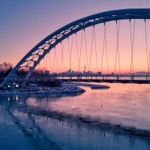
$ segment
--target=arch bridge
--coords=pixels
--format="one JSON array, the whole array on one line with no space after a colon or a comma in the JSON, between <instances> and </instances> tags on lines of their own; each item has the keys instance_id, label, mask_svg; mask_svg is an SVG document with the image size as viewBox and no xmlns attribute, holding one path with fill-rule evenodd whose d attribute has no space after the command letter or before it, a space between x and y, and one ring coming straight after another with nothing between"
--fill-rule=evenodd
<instances>
[{"instance_id":1,"label":"arch bridge","mask_svg":"<svg viewBox=\"0 0 150 150\"><path fill-rule=\"evenodd\" d=\"M121 20L129 20L129 22L136 19L144 20L145 24L147 22L146 21L150 19L150 9L147 9L138 8L134 9L125 9L108 11L99 13L85 17L81 19L77 20L62 27L49 35L32 48L18 63L4 80L2 84L1 83L1 87L3 87L9 83L11 83L18 80L17 72L21 70L26 70L26 73L24 77L20 81L20 85L25 85L29 79L31 75L35 69L40 63L45 56L54 48L59 44L66 39L67 39L72 36L70 35L75 35L80 31L85 31L86 28L90 27L94 27L98 24L104 24L104 27L105 26L107 22L111 22L114 21L117 23ZM133 52L133 31L132 30L131 35L131 52ZM131 56L131 69L133 72L133 56ZM118 38L119 40L119 33L117 33L117 46L115 47L119 47ZM107 46L106 43L106 33L104 33L105 48ZM147 44L148 46L147 38L146 41L146 50L147 55L148 55ZM106 30L106 28L103 29ZM116 30L119 31L119 29ZM133 54L134 53L130 54L133 55ZM119 51L118 54L119 56ZM72 58L67 58L70 59ZM148 56L147 57L148 60Z\"/></svg>"}]
</instances>

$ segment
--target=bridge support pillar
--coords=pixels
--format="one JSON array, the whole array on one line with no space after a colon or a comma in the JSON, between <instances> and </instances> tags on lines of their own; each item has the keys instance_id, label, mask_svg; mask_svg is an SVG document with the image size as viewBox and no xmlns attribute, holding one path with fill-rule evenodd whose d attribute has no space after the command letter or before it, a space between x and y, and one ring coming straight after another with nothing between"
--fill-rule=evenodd
<instances>
[{"instance_id":1,"label":"bridge support pillar","mask_svg":"<svg viewBox=\"0 0 150 150\"><path fill-rule=\"evenodd\" d=\"M134 75L131 75L131 79L133 82L134 78Z\"/></svg>"},{"instance_id":2,"label":"bridge support pillar","mask_svg":"<svg viewBox=\"0 0 150 150\"><path fill-rule=\"evenodd\" d=\"M119 80L120 78L118 74L116 77L116 80Z\"/></svg>"}]
</instances>

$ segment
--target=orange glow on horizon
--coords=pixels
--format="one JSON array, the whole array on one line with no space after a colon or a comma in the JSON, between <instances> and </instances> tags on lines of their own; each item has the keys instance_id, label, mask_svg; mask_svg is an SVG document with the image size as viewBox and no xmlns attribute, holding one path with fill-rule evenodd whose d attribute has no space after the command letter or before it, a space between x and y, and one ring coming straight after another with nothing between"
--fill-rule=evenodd
<instances>
[{"instance_id":1,"label":"orange glow on horizon","mask_svg":"<svg viewBox=\"0 0 150 150\"><path fill-rule=\"evenodd\" d=\"M128 20L124 21L120 21L119 44L119 52L116 58L116 46L117 42L116 27L116 22L108 22L106 25L106 37L107 43L103 43L104 37L104 25L102 24L96 25L94 29L91 27L81 31L64 40L62 44L58 44L55 49L52 49L49 54L45 56L45 57L36 68L41 69L48 70L51 72L61 72L66 71L70 69L74 71L81 71L79 72L87 71L107 73L126 73L130 72L131 54L131 47L129 27L129 21ZM135 35L133 51L134 53L133 60L134 58L134 72L141 71L148 71L147 57L146 54L145 36L144 25L144 20L137 20L136 22ZM15 66L16 63L25 53L22 56L23 51L19 51L19 53L14 57L9 53L8 57L10 62ZM148 19L147 24L147 41L150 41L150 22ZM25 42L22 46L24 50L27 44ZM93 38L92 36L93 32L95 33ZM63 61L62 58L62 50L63 52ZM131 22L131 23L133 27L133 22ZM108 62L106 61L108 56ZM108 64L108 69L107 69L107 62ZM103 57L101 56L103 52ZM28 43L29 45L32 43ZM79 56L80 54L81 52L81 56ZM120 70L119 68L120 65Z\"/></svg>"},{"instance_id":2,"label":"orange glow on horizon","mask_svg":"<svg viewBox=\"0 0 150 150\"><path fill-rule=\"evenodd\" d=\"M55 49L51 50L50 54L47 55L38 66L37 68L45 68L45 70L49 70L51 73L56 72L63 72L69 70L77 71L81 72L85 71L100 72L107 74L108 73L130 73L131 57L131 47L132 47L130 39L129 21L120 21L119 44L118 53L116 57L116 46L117 42L116 41L117 37L116 32L116 22L110 22L106 25L107 31L106 36L106 43L103 43L104 37L104 24L97 25L93 30L93 27L88 28L84 31L81 31L64 40L62 44L58 44ZM148 70L148 64L149 60L147 59L146 52L145 40L144 21L139 19L136 23L134 42L133 51L133 58L134 72L142 71L147 72ZM150 38L150 29L148 29L148 26L150 26L150 21L148 21L147 24L147 33L149 33L147 37L148 41ZM92 37L93 31L94 29L95 31L94 37ZM131 23L133 29L133 20ZM61 58L63 54L64 59ZM106 49L106 44L108 45ZM103 52L103 57L101 56ZM108 61L106 60L108 56ZM95 37L95 41L93 40ZM108 70L107 68L108 65Z\"/></svg>"}]
</instances>

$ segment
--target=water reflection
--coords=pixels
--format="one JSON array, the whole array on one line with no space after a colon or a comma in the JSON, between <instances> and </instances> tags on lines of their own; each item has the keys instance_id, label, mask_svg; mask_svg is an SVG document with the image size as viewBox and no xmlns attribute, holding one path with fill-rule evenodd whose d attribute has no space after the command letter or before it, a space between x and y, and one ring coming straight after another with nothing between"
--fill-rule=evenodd
<instances>
[{"instance_id":1,"label":"water reflection","mask_svg":"<svg viewBox=\"0 0 150 150\"><path fill-rule=\"evenodd\" d=\"M148 137L149 133L146 132L147 136L134 134L135 133L146 130L147 132L150 126L150 102L149 85L125 84L108 84L111 88L107 90L92 90L85 87L86 91L84 94L76 96L66 96L60 97L56 96L48 97L23 97L17 96L7 97L1 97L0 106L1 104L0 114L7 115L5 120L7 124L11 118L16 127L23 133L24 137L28 137L28 140L34 145L34 149L61 149L68 150L87 149L94 150L101 149L106 150L113 149L118 150L122 149L133 150L150 150L150 138ZM120 126L127 126L131 128L123 128ZM135 128L138 128L137 132L136 132ZM133 131L129 129L133 128ZM132 131L134 133L129 133Z\"/></svg>"},{"instance_id":2,"label":"water reflection","mask_svg":"<svg viewBox=\"0 0 150 150\"><path fill-rule=\"evenodd\" d=\"M17 118L17 126L19 123L19 128L25 135L29 137L30 141L35 144L35 149L51 149L78 150L82 149L89 150L87 149L94 150L102 149L104 150L115 149L119 150L124 148L128 150L140 150L145 149L143 150L148 150L150 147L149 145L150 143L149 139L141 138L142 137L129 136L125 134L120 134L113 132L109 130L105 130L100 128L94 127L89 126L85 124L78 123L56 119L54 119L47 117L35 115L31 115L29 114L16 111L14 111L13 114L14 118Z\"/></svg>"}]
</instances>

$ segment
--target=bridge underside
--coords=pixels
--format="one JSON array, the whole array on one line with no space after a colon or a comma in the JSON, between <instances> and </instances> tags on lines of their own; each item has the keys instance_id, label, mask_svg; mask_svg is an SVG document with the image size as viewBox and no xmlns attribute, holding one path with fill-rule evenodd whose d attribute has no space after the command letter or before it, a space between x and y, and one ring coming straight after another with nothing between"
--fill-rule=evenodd
<instances>
[{"instance_id":1,"label":"bridge underside","mask_svg":"<svg viewBox=\"0 0 150 150\"><path fill-rule=\"evenodd\" d=\"M99 82L114 83L128 83L143 84L150 84L150 81L149 80L141 79L136 79L132 80L128 79L114 79L104 78L100 79L95 77L96 78L92 78L92 77L88 79L84 79L80 78L82 79L75 78L77 79L73 78L69 78L67 79L65 78L60 80L65 81L80 82L94 82L101 83Z\"/></svg>"},{"instance_id":2,"label":"bridge underside","mask_svg":"<svg viewBox=\"0 0 150 150\"><path fill-rule=\"evenodd\" d=\"M79 75L81 76L77 75L69 75L65 76L67 75L62 76L58 74L59 75L53 76L54 75L49 76L45 76L38 78L31 78L30 77L29 82L34 83L38 82L39 81L43 81L56 80L65 81L82 82L100 82L117 83L134 83L141 84L145 83L149 84L150 83L150 79L149 76L145 75L133 75L135 76L131 75Z\"/></svg>"}]
</instances>

